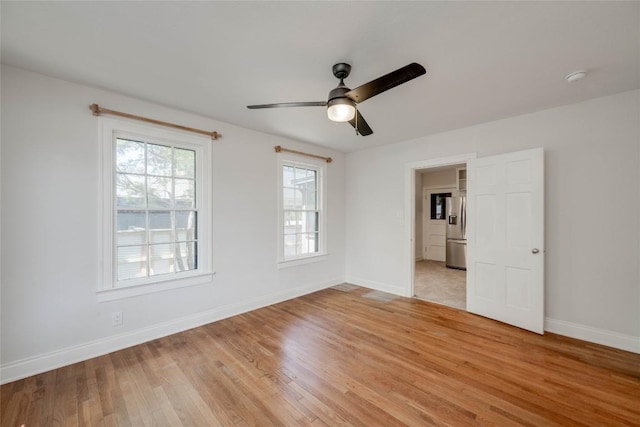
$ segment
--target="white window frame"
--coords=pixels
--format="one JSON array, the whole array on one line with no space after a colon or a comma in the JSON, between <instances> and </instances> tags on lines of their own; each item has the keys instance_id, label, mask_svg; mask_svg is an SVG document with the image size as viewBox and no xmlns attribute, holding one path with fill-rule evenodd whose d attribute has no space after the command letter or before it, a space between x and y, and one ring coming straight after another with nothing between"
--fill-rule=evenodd
<instances>
[{"instance_id":1,"label":"white window frame","mask_svg":"<svg viewBox=\"0 0 640 427\"><path fill-rule=\"evenodd\" d=\"M107 301L211 282L213 274L212 243L211 231L212 225L211 139L185 132L174 131L158 126L147 125L121 120L99 117L100 162L99 169L102 181L100 195L101 207L100 211L101 243L99 250L101 264L101 276L97 291L98 301ZM163 145L169 145L194 150L196 154L196 204L198 212L198 263L196 270L147 277L118 282L116 273L117 261L115 239L115 146L117 137L130 138Z\"/></svg>"},{"instance_id":2,"label":"white window frame","mask_svg":"<svg viewBox=\"0 0 640 427\"><path fill-rule=\"evenodd\" d=\"M277 157L278 213L278 253L277 260L278 268L285 268L325 260L327 256L327 214L326 179L327 171L326 162L319 161L298 155L280 152ZM284 207L283 166L291 166L316 170L317 187L318 219L318 252L303 255L295 257L285 258L284 253Z\"/></svg>"}]
</instances>

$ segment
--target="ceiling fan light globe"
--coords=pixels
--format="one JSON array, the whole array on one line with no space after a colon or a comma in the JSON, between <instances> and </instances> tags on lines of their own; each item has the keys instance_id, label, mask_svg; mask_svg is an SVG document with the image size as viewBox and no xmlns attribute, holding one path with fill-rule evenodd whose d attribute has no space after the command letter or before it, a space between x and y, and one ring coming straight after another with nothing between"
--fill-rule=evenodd
<instances>
[{"instance_id":1,"label":"ceiling fan light globe","mask_svg":"<svg viewBox=\"0 0 640 427\"><path fill-rule=\"evenodd\" d=\"M347 122L353 119L356 111L355 107L351 101L347 99L335 99L328 102L327 114L328 118L333 121L338 122Z\"/></svg>"}]
</instances>

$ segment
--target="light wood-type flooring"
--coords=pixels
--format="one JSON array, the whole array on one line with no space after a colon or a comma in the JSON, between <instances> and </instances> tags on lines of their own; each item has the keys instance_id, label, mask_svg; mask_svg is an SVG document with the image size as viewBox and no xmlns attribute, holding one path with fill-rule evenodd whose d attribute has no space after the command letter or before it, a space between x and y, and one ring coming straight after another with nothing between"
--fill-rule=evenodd
<instances>
[{"instance_id":1,"label":"light wood-type flooring","mask_svg":"<svg viewBox=\"0 0 640 427\"><path fill-rule=\"evenodd\" d=\"M447 268L445 262L441 262L430 260L423 260L415 262L414 285L414 293L416 297L428 301L437 303L464 310L466 309L466 271L462 270Z\"/></svg>"},{"instance_id":2,"label":"light wood-type flooring","mask_svg":"<svg viewBox=\"0 0 640 427\"><path fill-rule=\"evenodd\" d=\"M640 421L640 355L550 334L541 336L458 310L410 298L403 298L352 286L339 286L42 374L1 386L1 426L219 426L383 426L466 425L587 426L638 425Z\"/></svg>"}]
</instances>

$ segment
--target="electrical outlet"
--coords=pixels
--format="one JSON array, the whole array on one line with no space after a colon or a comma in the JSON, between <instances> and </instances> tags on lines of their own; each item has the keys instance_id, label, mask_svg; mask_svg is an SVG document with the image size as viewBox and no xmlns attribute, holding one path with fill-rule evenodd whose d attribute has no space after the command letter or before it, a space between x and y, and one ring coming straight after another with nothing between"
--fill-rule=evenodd
<instances>
[{"instance_id":1,"label":"electrical outlet","mask_svg":"<svg viewBox=\"0 0 640 427\"><path fill-rule=\"evenodd\" d=\"M123 321L123 315L121 311L117 311L119 312L113 312L112 315L112 326L117 326L122 325Z\"/></svg>"}]
</instances>

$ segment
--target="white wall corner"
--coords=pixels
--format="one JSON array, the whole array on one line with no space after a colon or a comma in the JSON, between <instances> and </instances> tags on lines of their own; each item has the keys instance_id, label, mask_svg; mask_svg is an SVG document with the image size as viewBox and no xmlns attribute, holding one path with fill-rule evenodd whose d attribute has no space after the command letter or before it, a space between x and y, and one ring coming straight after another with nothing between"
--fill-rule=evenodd
<instances>
[{"instance_id":1,"label":"white wall corner","mask_svg":"<svg viewBox=\"0 0 640 427\"><path fill-rule=\"evenodd\" d=\"M545 318L545 331L586 341L640 354L640 337L622 334L615 332L591 327L566 321L549 318Z\"/></svg>"},{"instance_id":2,"label":"white wall corner","mask_svg":"<svg viewBox=\"0 0 640 427\"><path fill-rule=\"evenodd\" d=\"M169 321L122 334L105 338L8 363L0 366L0 384L4 384L34 375L86 360L187 330L227 318L308 294L340 284L346 281L341 277L330 280L314 283L259 297L241 303L231 304Z\"/></svg>"}]
</instances>

